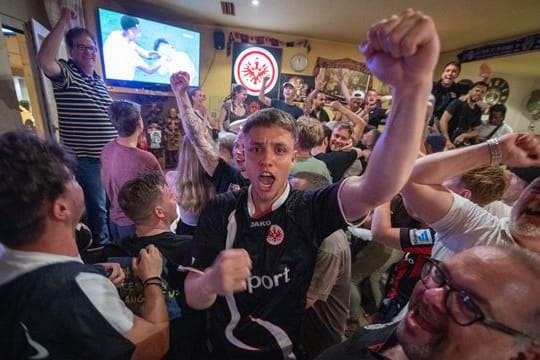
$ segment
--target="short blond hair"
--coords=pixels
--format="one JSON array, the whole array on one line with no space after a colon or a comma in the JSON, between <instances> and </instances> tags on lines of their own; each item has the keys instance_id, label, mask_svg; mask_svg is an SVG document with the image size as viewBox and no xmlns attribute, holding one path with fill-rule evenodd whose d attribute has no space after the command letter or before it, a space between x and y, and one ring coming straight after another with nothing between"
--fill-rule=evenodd
<instances>
[{"instance_id":1,"label":"short blond hair","mask_svg":"<svg viewBox=\"0 0 540 360\"><path fill-rule=\"evenodd\" d=\"M508 185L508 179L502 167L498 166L486 166L471 170L458 177L460 184L471 191L471 200L480 206L484 206L501 198Z\"/></svg>"}]
</instances>

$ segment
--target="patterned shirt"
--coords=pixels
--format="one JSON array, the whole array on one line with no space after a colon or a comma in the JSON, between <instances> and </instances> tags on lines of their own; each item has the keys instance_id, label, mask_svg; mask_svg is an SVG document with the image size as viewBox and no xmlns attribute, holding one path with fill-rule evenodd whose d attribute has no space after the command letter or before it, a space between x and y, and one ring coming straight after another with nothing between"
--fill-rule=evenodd
<instances>
[{"instance_id":1,"label":"patterned shirt","mask_svg":"<svg viewBox=\"0 0 540 360\"><path fill-rule=\"evenodd\" d=\"M107 111L112 100L102 79L94 72L93 77L88 76L72 61L58 60L61 71L61 74L51 79L53 86L58 113L60 138L64 146L78 157L86 157L99 158L104 145L116 138L117 132L109 119Z\"/></svg>"}]
</instances>

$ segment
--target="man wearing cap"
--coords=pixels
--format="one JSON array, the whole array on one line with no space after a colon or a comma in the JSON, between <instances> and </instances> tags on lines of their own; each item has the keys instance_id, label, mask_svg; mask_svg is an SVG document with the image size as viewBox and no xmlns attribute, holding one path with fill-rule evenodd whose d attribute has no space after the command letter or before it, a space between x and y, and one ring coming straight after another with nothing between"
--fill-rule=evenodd
<instances>
[{"instance_id":1,"label":"man wearing cap","mask_svg":"<svg viewBox=\"0 0 540 360\"><path fill-rule=\"evenodd\" d=\"M125 15L120 20L122 30L118 30L112 31L105 41L103 51L106 75L108 79L129 80L133 80L135 76L135 69L138 69L148 74L152 74L159 69L160 64L150 65L146 63L143 59L155 59L160 56L154 51L148 51L136 44L136 40L140 37L140 28L138 18Z\"/></svg>"},{"instance_id":2,"label":"man wearing cap","mask_svg":"<svg viewBox=\"0 0 540 360\"><path fill-rule=\"evenodd\" d=\"M299 117L303 115L303 110L299 107L294 104L294 100L296 97L296 90L294 86L291 82L286 82L282 84L284 100L274 99L268 98L265 94L266 85L270 77L264 77L262 83L261 88L258 99L265 105L271 107L284 111L292 115L294 119L298 119Z\"/></svg>"},{"instance_id":3,"label":"man wearing cap","mask_svg":"<svg viewBox=\"0 0 540 360\"><path fill-rule=\"evenodd\" d=\"M427 223L436 233L436 240L433 248L432 257L443 260L468 248L480 245L516 244L540 253L540 179L536 178L521 194L512 207L509 218L500 219L467 199L449 191L442 186L444 180L482 166L504 164L515 167L540 166L540 143L533 134L516 133L506 135L497 139L491 139L484 143L452 151L447 151L429 155L417 160L407 185L401 190L408 212Z\"/></svg>"}]
</instances>

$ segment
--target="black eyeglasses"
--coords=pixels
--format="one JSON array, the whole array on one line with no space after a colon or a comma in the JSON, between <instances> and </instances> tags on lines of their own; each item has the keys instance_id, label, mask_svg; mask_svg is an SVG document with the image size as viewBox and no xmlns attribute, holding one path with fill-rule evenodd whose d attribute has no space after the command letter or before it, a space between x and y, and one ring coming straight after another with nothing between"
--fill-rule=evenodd
<instances>
[{"instance_id":1,"label":"black eyeglasses","mask_svg":"<svg viewBox=\"0 0 540 360\"><path fill-rule=\"evenodd\" d=\"M476 322L480 322L491 328L512 336L517 336L524 337L532 341L534 346L539 346L539 340L529 335L489 318L485 316L479 306L474 303L472 296L465 291L452 287L447 276L446 272L441 269L440 262L434 259L427 258L422 268L421 276L421 280L424 286L428 289L445 287L447 288L445 305L447 312L456 323L462 326L468 326Z\"/></svg>"},{"instance_id":2,"label":"black eyeglasses","mask_svg":"<svg viewBox=\"0 0 540 360\"><path fill-rule=\"evenodd\" d=\"M92 46L87 46L80 44L76 45L74 45L74 48L82 52L87 51L92 53L97 51L96 47Z\"/></svg>"}]
</instances>

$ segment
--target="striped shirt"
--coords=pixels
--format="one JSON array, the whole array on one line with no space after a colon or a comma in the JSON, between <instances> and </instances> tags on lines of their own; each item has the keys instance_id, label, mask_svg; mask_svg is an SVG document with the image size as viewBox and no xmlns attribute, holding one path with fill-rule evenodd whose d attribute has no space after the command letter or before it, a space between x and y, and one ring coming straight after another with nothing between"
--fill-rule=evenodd
<instances>
[{"instance_id":1,"label":"striped shirt","mask_svg":"<svg viewBox=\"0 0 540 360\"><path fill-rule=\"evenodd\" d=\"M61 75L51 79L53 86L58 113L60 138L63 145L78 157L86 157L99 158L104 145L116 138L117 133L108 116L108 108L112 100L102 79L94 72L93 77L86 76L82 71L72 60L66 61L62 59L57 61L61 69Z\"/></svg>"}]
</instances>

